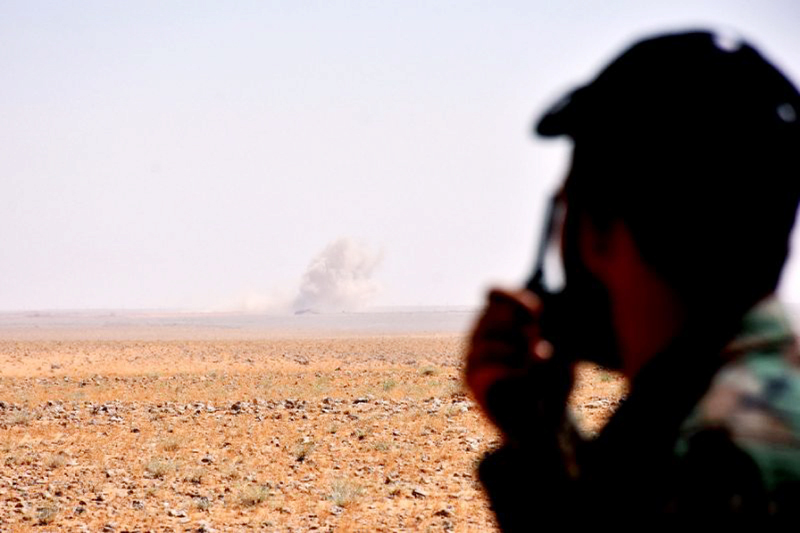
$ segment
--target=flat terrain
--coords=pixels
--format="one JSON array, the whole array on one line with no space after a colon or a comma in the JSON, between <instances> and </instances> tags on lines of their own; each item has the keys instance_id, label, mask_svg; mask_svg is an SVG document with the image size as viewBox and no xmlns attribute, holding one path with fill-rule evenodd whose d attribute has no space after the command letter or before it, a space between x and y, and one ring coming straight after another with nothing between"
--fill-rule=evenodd
<instances>
[{"instance_id":1,"label":"flat terrain","mask_svg":"<svg viewBox=\"0 0 800 533\"><path fill-rule=\"evenodd\" d=\"M250 330L146 326L84 329L69 327L28 328L16 324L0 330L0 531L233 531L256 529L283 531L484 531L493 528L492 517L474 475L476 460L500 441L460 386L463 333L350 332L327 334L304 331L291 334ZM620 377L582 366L572 405L586 432L596 431L615 406L624 388Z\"/></svg>"}]
</instances>

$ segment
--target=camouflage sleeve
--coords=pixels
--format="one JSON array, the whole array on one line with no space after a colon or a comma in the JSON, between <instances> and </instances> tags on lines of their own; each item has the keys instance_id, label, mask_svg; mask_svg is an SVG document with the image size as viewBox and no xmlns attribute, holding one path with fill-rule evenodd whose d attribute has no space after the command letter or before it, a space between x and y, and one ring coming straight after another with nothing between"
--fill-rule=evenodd
<instances>
[{"instance_id":1,"label":"camouflage sleeve","mask_svg":"<svg viewBox=\"0 0 800 533\"><path fill-rule=\"evenodd\" d=\"M576 492L579 486L575 473L573 450L577 444L578 435L568 424L563 429L547 438L543 437L534 441L529 441L523 444L507 442L501 448L487 454L479 465L478 474L489 499L499 527L504 532L531 531L535 524L548 522L557 519L563 522L567 508L576 505L581 498Z\"/></svg>"},{"instance_id":2,"label":"camouflage sleeve","mask_svg":"<svg viewBox=\"0 0 800 533\"><path fill-rule=\"evenodd\" d=\"M697 514L708 508L738 514L769 516L783 516L800 513L800 373L783 355L789 352L777 353L754 352L721 370L710 389L684 424L676 449L678 470L673 504L676 511ZM796 349L791 345L783 350Z\"/></svg>"},{"instance_id":3,"label":"camouflage sleeve","mask_svg":"<svg viewBox=\"0 0 800 533\"><path fill-rule=\"evenodd\" d=\"M478 474L491 503L498 524L503 531L530 531L532 526L531 513L535 511L537 521L560 515L557 510L573 499L574 481L577 475L576 450L581 441L565 406L571 383L571 371L565 369L563 379L550 379L547 383L537 382L535 376L514 380L507 380L492 387L487 398L488 407L494 412L497 423L505 435L505 444L499 449L487 454L479 466Z\"/></svg>"},{"instance_id":4,"label":"camouflage sleeve","mask_svg":"<svg viewBox=\"0 0 800 533\"><path fill-rule=\"evenodd\" d=\"M581 461L581 475L575 475L564 452L565 436L523 446L508 443L485 457L479 467L479 476L489 498L500 529L507 532L532 531L537 524L558 524L564 526L581 526L604 516L622 514L631 517L662 517L669 522L683 523L700 519L714 519L718 524L733 523L741 518L783 520L800 514L800 478L790 476L772 488L766 481L764 468L750 452L736 444L727 429L709 426L690 436L685 450L664 473L643 462L638 477L626 471L634 465L608 465L603 457L591 451ZM591 450L592 442L577 444Z\"/></svg>"},{"instance_id":5,"label":"camouflage sleeve","mask_svg":"<svg viewBox=\"0 0 800 533\"><path fill-rule=\"evenodd\" d=\"M767 491L757 464L752 457L734 443L725 429L709 427L697 432L689 439L684 455L677 461L665 513L694 516L711 516L738 515L761 516L768 514L768 502Z\"/></svg>"}]
</instances>

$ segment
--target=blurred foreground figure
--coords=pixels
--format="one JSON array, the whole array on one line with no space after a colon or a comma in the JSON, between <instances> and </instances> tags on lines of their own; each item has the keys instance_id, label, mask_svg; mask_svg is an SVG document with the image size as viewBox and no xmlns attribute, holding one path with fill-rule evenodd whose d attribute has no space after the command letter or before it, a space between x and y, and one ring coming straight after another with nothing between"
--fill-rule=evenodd
<instances>
[{"instance_id":1,"label":"blurred foreground figure","mask_svg":"<svg viewBox=\"0 0 800 533\"><path fill-rule=\"evenodd\" d=\"M480 406L505 435L504 445L484 458L478 471L503 530L530 530L552 518L557 526L612 516L734 517L800 517L800 348L774 292L784 263L800 197L800 97L796 88L749 44L705 31L651 37L632 46L587 85L576 89L540 119L536 131L543 136L568 135L574 143L571 169L554 201L540 256L551 239L558 243L564 268L565 289L553 294L542 283L542 258L526 290L491 292L484 313L475 326L467 355L466 380ZM623 371L630 382L630 393L599 436L587 441L576 432L566 409L575 361L586 360Z\"/></svg>"}]
</instances>

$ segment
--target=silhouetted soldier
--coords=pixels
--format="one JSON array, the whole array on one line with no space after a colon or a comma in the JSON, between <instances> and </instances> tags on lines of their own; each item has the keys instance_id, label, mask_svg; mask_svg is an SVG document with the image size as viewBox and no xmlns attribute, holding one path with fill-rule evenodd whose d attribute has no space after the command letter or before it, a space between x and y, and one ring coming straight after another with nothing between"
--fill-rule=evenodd
<instances>
[{"instance_id":1,"label":"silhouetted soldier","mask_svg":"<svg viewBox=\"0 0 800 533\"><path fill-rule=\"evenodd\" d=\"M505 445L485 458L478 471L503 529L527 530L552 518L559 526L615 514L671 514L675 516L783 516L800 514L800 349L774 293L785 260L800 195L800 97L791 83L749 44L703 31L654 37L635 44L601 72L591 83L575 90L541 119L536 131L543 136L568 135L575 143L569 175L553 202L554 213L567 209L562 225L544 238L559 237L566 281L564 291L552 295L541 285L541 263L525 291L492 291L483 315L475 327L467 357L466 380L479 404L505 434ZM630 382L630 393L598 437L583 440L574 429L565 407L575 361L588 360L622 370Z\"/></svg>"}]
</instances>

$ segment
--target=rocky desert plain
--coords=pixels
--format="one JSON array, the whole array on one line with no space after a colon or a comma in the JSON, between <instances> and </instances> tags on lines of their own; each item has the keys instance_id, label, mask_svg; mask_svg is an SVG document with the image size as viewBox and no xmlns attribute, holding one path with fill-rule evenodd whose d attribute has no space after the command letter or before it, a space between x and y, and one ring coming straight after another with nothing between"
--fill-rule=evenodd
<instances>
[{"instance_id":1,"label":"rocky desert plain","mask_svg":"<svg viewBox=\"0 0 800 533\"><path fill-rule=\"evenodd\" d=\"M72 324L10 320L0 321L0 531L182 532L241 531L493 531L492 513L476 479L475 468L482 455L501 441L466 393L461 381L465 331L277 330L144 325ZM576 417L587 434L598 431L625 392L622 378L590 366L581 366L571 403Z\"/></svg>"}]
</instances>

